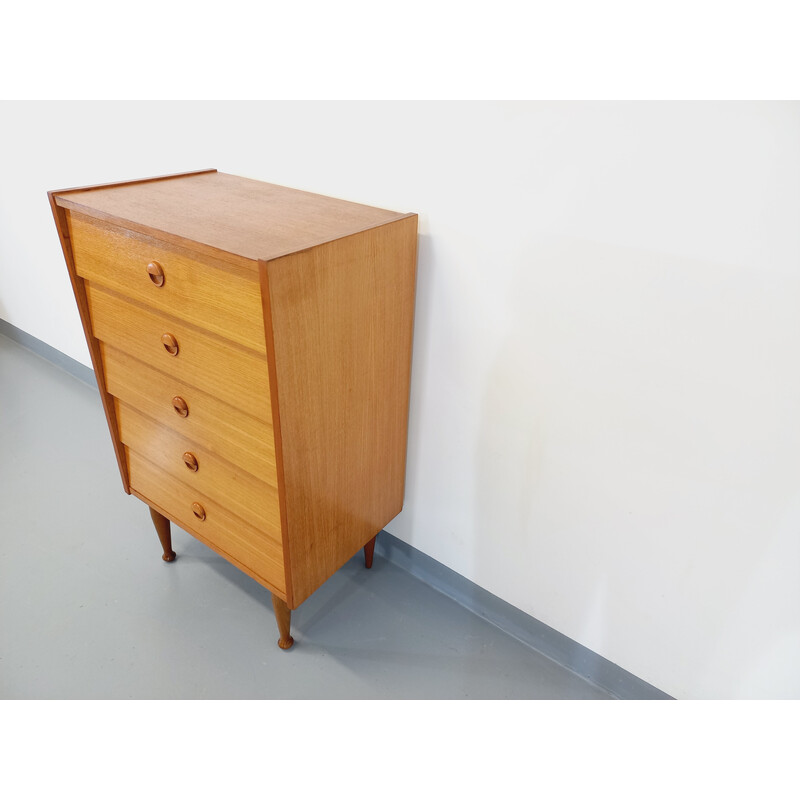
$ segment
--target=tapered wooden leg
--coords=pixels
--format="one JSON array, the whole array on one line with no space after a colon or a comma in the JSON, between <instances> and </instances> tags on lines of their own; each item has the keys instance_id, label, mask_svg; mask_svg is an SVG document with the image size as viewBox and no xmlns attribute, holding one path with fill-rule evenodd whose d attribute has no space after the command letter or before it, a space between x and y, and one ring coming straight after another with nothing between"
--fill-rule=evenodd
<instances>
[{"instance_id":1,"label":"tapered wooden leg","mask_svg":"<svg viewBox=\"0 0 800 800\"><path fill-rule=\"evenodd\" d=\"M283 600L273 594L272 599L274 611L280 635L278 642L279 647L284 650L288 649L293 646L294 641L290 634L290 627L291 611Z\"/></svg>"},{"instance_id":2,"label":"tapered wooden leg","mask_svg":"<svg viewBox=\"0 0 800 800\"><path fill-rule=\"evenodd\" d=\"M166 562L171 562L175 560L177 554L172 550L171 537L170 521L150 506L149 508L151 517L155 527L164 552L161 558Z\"/></svg>"},{"instance_id":3,"label":"tapered wooden leg","mask_svg":"<svg viewBox=\"0 0 800 800\"><path fill-rule=\"evenodd\" d=\"M373 562L374 550L377 537L377 533L364 547L365 567L369 570L372 566Z\"/></svg>"}]
</instances>

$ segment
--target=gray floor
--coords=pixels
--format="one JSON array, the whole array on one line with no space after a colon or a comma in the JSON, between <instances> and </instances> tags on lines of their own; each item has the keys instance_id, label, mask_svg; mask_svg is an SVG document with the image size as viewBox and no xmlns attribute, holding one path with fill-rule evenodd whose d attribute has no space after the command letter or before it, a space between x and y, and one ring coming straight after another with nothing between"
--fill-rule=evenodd
<instances>
[{"instance_id":1,"label":"gray floor","mask_svg":"<svg viewBox=\"0 0 800 800\"><path fill-rule=\"evenodd\" d=\"M180 529L173 530L173 545L179 557L171 566L161 562L158 542L145 505L123 492L98 392L0 334L0 698L384 699L409 698L608 699L610 695L482 620L400 568L376 556L374 569L366 571L360 558L353 559L292 614L295 648L285 653L276 647L277 633L268 592Z\"/></svg>"}]
</instances>

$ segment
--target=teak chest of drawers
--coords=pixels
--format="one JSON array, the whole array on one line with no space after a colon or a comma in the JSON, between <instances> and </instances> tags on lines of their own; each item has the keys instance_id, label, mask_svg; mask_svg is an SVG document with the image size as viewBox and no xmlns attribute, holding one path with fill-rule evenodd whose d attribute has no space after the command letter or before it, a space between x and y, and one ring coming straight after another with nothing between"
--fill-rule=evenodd
<instances>
[{"instance_id":1,"label":"teak chest of drawers","mask_svg":"<svg viewBox=\"0 0 800 800\"><path fill-rule=\"evenodd\" d=\"M290 613L362 547L369 567L377 533L403 508L416 261L417 215L392 212L211 171L48 193L92 359L124 487L148 505L167 560L172 562L170 519L270 590L283 648L291 647Z\"/></svg>"}]
</instances>

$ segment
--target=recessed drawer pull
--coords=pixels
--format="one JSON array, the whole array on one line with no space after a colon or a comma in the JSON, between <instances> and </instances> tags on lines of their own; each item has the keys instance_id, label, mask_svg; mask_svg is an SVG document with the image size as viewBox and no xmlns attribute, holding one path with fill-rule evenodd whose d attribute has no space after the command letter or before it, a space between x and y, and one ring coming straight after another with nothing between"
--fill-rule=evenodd
<instances>
[{"instance_id":1,"label":"recessed drawer pull","mask_svg":"<svg viewBox=\"0 0 800 800\"><path fill-rule=\"evenodd\" d=\"M193 453L189 452L185 452L183 455L183 460L187 468L194 472L198 470L199 465L196 457Z\"/></svg>"},{"instance_id":2,"label":"recessed drawer pull","mask_svg":"<svg viewBox=\"0 0 800 800\"><path fill-rule=\"evenodd\" d=\"M173 408L178 415L182 417L187 417L189 413L188 405L184 399L179 396L172 397L172 402Z\"/></svg>"},{"instance_id":3,"label":"recessed drawer pull","mask_svg":"<svg viewBox=\"0 0 800 800\"><path fill-rule=\"evenodd\" d=\"M164 333L161 338L161 341L166 351L171 355L176 356L179 350L179 347L175 336L169 333Z\"/></svg>"},{"instance_id":4,"label":"recessed drawer pull","mask_svg":"<svg viewBox=\"0 0 800 800\"><path fill-rule=\"evenodd\" d=\"M205 520L206 514L204 509L202 505L196 502L192 503L192 511L196 518L201 520Z\"/></svg>"},{"instance_id":5,"label":"recessed drawer pull","mask_svg":"<svg viewBox=\"0 0 800 800\"><path fill-rule=\"evenodd\" d=\"M147 266L147 272L151 281L158 287L162 287L165 279L163 268L158 261L152 261Z\"/></svg>"}]
</instances>

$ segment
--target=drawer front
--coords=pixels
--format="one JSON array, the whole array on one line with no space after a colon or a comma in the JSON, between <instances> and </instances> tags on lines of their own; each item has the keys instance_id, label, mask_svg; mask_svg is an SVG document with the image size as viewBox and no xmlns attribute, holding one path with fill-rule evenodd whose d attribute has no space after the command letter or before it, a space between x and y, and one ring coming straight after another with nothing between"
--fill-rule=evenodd
<instances>
[{"instance_id":1,"label":"drawer front","mask_svg":"<svg viewBox=\"0 0 800 800\"><path fill-rule=\"evenodd\" d=\"M156 370L118 350L101 342L100 347L103 361L107 391L151 419L164 425L189 440L206 448L218 456L240 467L258 479L276 487L277 481L273 429L269 422L255 418L228 404L167 374ZM187 414L182 416L175 411L175 403L179 399L185 403Z\"/></svg>"},{"instance_id":2,"label":"drawer front","mask_svg":"<svg viewBox=\"0 0 800 800\"><path fill-rule=\"evenodd\" d=\"M280 516L277 488L257 479L239 467L219 457L201 445L192 442L171 429L148 418L121 401L115 399L115 408L122 442L154 465L193 490L219 502L254 527L268 531L273 538L280 541Z\"/></svg>"},{"instance_id":3,"label":"drawer front","mask_svg":"<svg viewBox=\"0 0 800 800\"><path fill-rule=\"evenodd\" d=\"M144 498L164 510L184 529L232 560L258 576L284 594L286 585L281 543L249 525L218 503L185 485L154 465L136 451L125 447L131 488ZM203 519L197 517L194 509L202 510Z\"/></svg>"},{"instance_id":4,"label":"drawer front","mask_svg":"<svg viewBox=\"0 0 800 800\"><path fill-rule=\"evenodd\" d=\"M94 336L150 366L167 373L261 419L271 420L268 373L266 355L260 355L202 331L177 319L135 304L88 281L85 285Z\"/></svg>"},{"instance_id":5,"label":"drawer front","mask_svg":"<svg viewBox=\"0 0 800 800\"><path fill-rule=\"evenodd\" d=\"M71 211L67 216L76 272L83 278L114 290L154 308L199 326L261 353L266 353L262 304L257 269L252 271L208 259L197 260L188 253L173 249L154 239L100 222ZM151 275L147 270L152 263L155 274Z\"/></svg>"}]
</instances>

